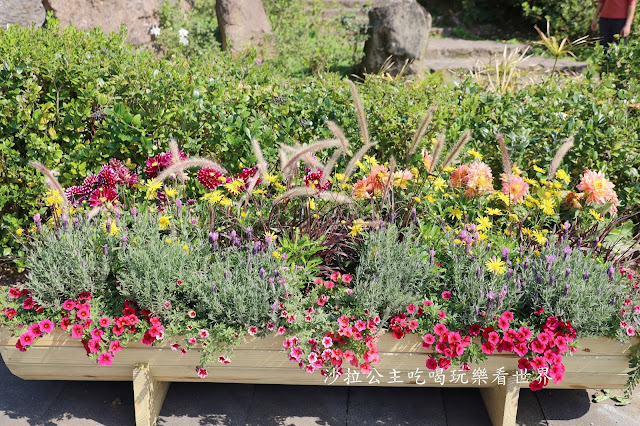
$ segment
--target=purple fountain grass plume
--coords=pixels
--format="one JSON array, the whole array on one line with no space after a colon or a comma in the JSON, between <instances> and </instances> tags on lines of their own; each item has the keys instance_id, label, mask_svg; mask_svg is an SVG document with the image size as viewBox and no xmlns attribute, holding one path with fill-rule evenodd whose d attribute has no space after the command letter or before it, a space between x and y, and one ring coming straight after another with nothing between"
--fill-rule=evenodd
<instances>
[{"instance_id":1,"label":"purple fountain grass plume","mask_svg":"<svg viewBox=\"0 0 640 426\"><path fill-rule=\"evenodd\" d=\"M205 158L190 158L173 164L166 169L161 172L157 177L152 180L155 182L162 182L172 175L190 168L197 167L203 168L208 167L217 169L224 173L228 173L224 167L213 161Z\"/></svg>"},{"instance_id":2,"label":"purple fountain grass plume","mask_svg":"<svg viewBox=\"0 0 640 426\"><path fill-rule=\"evenodd\" d=\"M66 209L69 205L69 201L63 188L50 169L49 169L41 163L36 161L30 161L28 164L35 168L42 173L45 177L45 185L52 191L57 191L63 200L62 205L63 209Z\"/></svg>"},{"instance_id":3,"label":"purple fountain grass plume","mask_svg":"<svg viewBox=\"0 0 640 426\"><path fill-rule=\"evenodd\" d=\"M407 152L405 163L405 167L409 167L411 157L415 151L421 138L423 137L428 125L429 125L433 118L434 113L437 107L436 104L429 109L419 127L413 139L412 144Z\"/></svg>"},{"instance_id":4,"label":"purple fountain grass plume","mask_svg":"<svg viewBox=\"0 0 640 426\"><path fill-rule=\"evenodd\" d=\"M437 141L432 154L432 159L431 164L429 169L429 173L433 173L442 153L444 147L445 141L446 136L445 129L441 129L440 133L437 139Z\"/></svg>"},{"instance_id":5,"label":"purple fountain grass plume","mask_svg":"<svg viewBox=\"0 0 640 426\"><path fill-rule=\"evenodd\" d=\"M366 144L357 151L351 159L345 169L345 180L348 179L355 170L357 166L358 161L363 157L368 150L377 145L377 142L373 142Z\"/></svg>"},{"instance_id":6,"label":"purple fountain grass plume","mask_svg":"<svg viewBox=\"0 0 640 426\"><path fill-rule=\"evenodd\" d=\"M353 98L357 113L358 123L359 121L360 130L363 142L363 145L368 145L370 142L368 127L364 110L355 83L350 80L346 80L348 81Z\"/></svg>"},{"instance_id":7,"label":"purple fountain grass plume","mask_svg":"<svg viewBox=\"0 0 640 426\"><path fill-rule=\"evenodd\" d=\"M507 148L504 140L504 136L500 133L496 134L496 138L499 144L501 152L502 162L504 172L508 181L511 177L512 173L512 169L510 160Z\"/></svg>"},{"instance_id":8,"label":"purple fountain grass plume","mask_svg":"<svg viewBox=\"0 0 640 426\"><path fill-rule=\"evenodd\" d=\"M443 168L447 167L454 162L460 152L466 143L467 143L471 136L471 132L469 130L465 130L458 141L455 145L443 164Z\"/></svg>"},{"instance_id":9,"label":"purple fountain grass plume","mask_svg":"<svg viewBox=\"0 0 640 426\"><path fill-rule=\"evenodd\" d=\"M550 181L554 178L557 171L560 165L562 160L564 157L574 144L574 139L572 135L571 137L565 139L563 143L556 153L551 163L548 175L548 180Z\"/></svg>"}]
</instances>

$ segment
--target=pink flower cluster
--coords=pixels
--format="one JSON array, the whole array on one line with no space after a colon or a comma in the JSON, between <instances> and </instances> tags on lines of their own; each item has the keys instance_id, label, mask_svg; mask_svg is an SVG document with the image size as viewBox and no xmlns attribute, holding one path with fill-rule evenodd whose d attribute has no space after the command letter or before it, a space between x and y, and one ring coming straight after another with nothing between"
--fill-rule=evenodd
<instances>
[{"instance_id":1,"label":"pink flower cluster","mask_svg":"<svg viewBox=\"0 0 640 426\"><path fill-rule=\"evenodd\" d=\"M326 333L319 342L314 338L309 339L304 346L298 337L294 336L285 340L282 345L289 351L290 360L298 363L300 367L309 373L320 370L323 375L327 375L329 370L334 370L338 376L343 375L342 366L345 361L355 367L359 367L363 374L371 373L372 365L380 363L380 356L376 346L377 340L374 335L381 320L377 316L371 319L361 319L355 320L344 315L337 319L338 327L336 331ZM354 342L364 343L365 351L360 359L354 350Z\"/></svg>"},{"instance_id":2,"label":"pink flower cluster","mask_svg":"<svg viewBox=\"0 0 640 426\"><path fill-rule=\"evenodd\" d=\"M577 189L584 192L586 196L586 203L590 203L598 205L602 205L607 203L611 203L610 214L614 216L617 212L617 207L619 204L618 196L614 189L615 185L605 177L605 176L601 171L595 172L590 170L586 170L581 177L580 183L577 185Z\"/></svg>"},{"instance_id":3,"label":"pink flower cluster","mask_svg":"<svg viewBox=\"0 0 640 426\"><path fill-rule=\"evenodd\" d=\"M108 164L103 165L99 173L88 176L80 186L72 186L65 191L67 197L73 204L78 205L87 199L91 206L100 206L109 202L118 202L118 186L122 186L130 188L139 182L137 175L133 173L121 162L115 159L111 159Z\"/></svg>"},{"instance_id":4,"label":"pink flower cluster","mask_svg":"<svg viewBox=\"0 0 640 426\"><path fill-rule=\"evenodd\" d=\"M323 171L320 169L313 171L309 169L307 174L304 178L304 182L306 187L311 187L316 189L318 194L327 190L331 187L331 182L328 178L322 185L321 183L323 176Z\"/></svg>"},{"instance_id":5,"label":"pink flower cluster","mask_svg":"<svg viewBox=\"0 0 640 426\"><path fill-rule=\"evenodd\" d=\"M480 161L476 161L469 165L464 164L457 167L450 175L450 183L453 188L461 187L465 189L465 194L469 197L480 195L491 192L493 192L493 178L491 169L488 165Z\"/></svg>"},{"instance_id":6,"label":"pink flower cluster","mask_svg":"<svg viewBox=\"0 0 640 426\"><path fill-rule=\"evenodd\" d=\"M554 384L560 383L564 379L565 368L563 361L563 356L568 350L575 351L575 347L569 345L576 339L576 332L570 321L563 322L552 316L548 317L546 322L541 328L540 332L535 336L528 327L511 328L510 322L513 318L513 314L506 310L498 321L498 330L491 326L485 327L482 332L482 352L489 355L495 351L515 353L521 357L518 363L518 368L537 375L529 385L531 390L540 390L552 379Z\"/></svg>"}]
</instances>

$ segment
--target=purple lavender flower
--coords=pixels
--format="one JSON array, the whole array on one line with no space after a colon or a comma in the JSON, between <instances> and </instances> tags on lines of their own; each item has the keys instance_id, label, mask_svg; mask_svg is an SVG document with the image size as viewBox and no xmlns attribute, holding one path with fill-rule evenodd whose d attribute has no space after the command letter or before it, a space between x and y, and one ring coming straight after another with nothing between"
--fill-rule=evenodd
<instances>
[{"instance_id":1,"label":"purple lavender flower","mask_svg":"<svg viewBox=\"0 0 640 426\"><path fill-rule=\"evenodd\" d=\"M121 249L124 250L126 246L127 239L127 235L123 235L122 238L122 240Z\"/></svg>"},{"instance_id":2,"label":"purple lavender flower","mask_svg":"<svg viewBox=\"0 0 640 426\"><path fill-rule=\"evenodd\" d=\"M531 262L529 257L526 257L523 265L523 269L526 270L529 268L530 264L530 262Z\"/></svg>"},{"instance_id":3,"label":"purple lavender flower","mask_svg":"<svg viewBox=\"0 0 640 426\"><path fill-rule=\"evenodd\" d=\"M189 222L192 224L190 225L196 226L198 222L198 218L193 216L191 218L190 216Z\"/></svg>"},{"instance_id":4,"label":"purple lavender flower","mask_svg":"<svg viewBox=\"0 0 640 426\"><path fill-rule=\"evenodd\" d=\"M137 221L137 217L138 211L137 213L137 208L135 206L130 209L130 212L133 218L134 222Z\"/></svg>"},{"instance_id":5,"label":"purple lavender flower","mask_svg":"<svg viewBox=\"0 0 640 426\"><path fill-rule=\"evenodd\" d=\"M555 282L555 276L551 276L550 278L549 285L551 287L553 287Z\"/></svg>"},{"instance_id":6,"label":"purple lavender flower","mask_svg":"<svg viewBox=\"0 0 640 426\"><path fill-rule=\"evenodd\" d=\"M63 230L68 230L69 224L68 218L65 212L61 216L61 222Z\"/></svg>"},{"instance_id":7,"label":"purple lavender flower","mask_svg":"<svg viewBox=\"0 0 640 426\"><path fill-rule=\"evenodd\" d=\"M504 247L501 251L502 259L505 260L508 258L510 251L510 249L506 247Z\"/></svg>"},{"instance_id":8,"label":"purple lavender flower","mask_svg":"<svg viewBox=\"0 0 640 426\"><path fill-rule=\"evenodd\" d=\"M567 296L568 296L570 287L570 283L567 283L565 287L565 290L564 295Z\"/></svg>"},{"instance_id":9,"label":"purple lavender flower","mask_svg":"<svg viewBox=\"0 0 640 426\"><path fill-rule=\"evenodd\" d=\"M41 217L39 213L36 213L33 217L34 222L36 226L38 233L41 233L42 231L42 226Z\"/></svg>"},{"instance_id":10,"label":"purple lavender flower","mask_svg":"<svg viewBox=\"0 0 640 426\"><path fill-rule=\"evenodd\" d=\"M264 280L266 276L266 272L264 268L260 268L259 273L259 277L263 280Z\"/></svg>"},{"instance_id":11,"label":"purple lavender flower","mask_svg":"<svg viewBox=\"0 0 640 426\"><path fill-rule=\"evenodd\" d=\"M105 244L103 247L103 253L105 256L108 255L108 245Z\"/></svg>"},{"instance_id":12,"label":"purple lavender flower","mask_svg":"<svg viewBox=\"0 0 640 426\"><path fill-rule=\"evenodd\" d=\"M411 213L411 220L412 222L416 222L417 220L417 212L415 207L413 207Z\"/></svg>"},{"instance_id":13,"label":"purple lavender flower","mask_svg":"<svg viewBox=\"0 0 640 426\"><path fill-rule=\"evenodd\" d=\"M614 267L611 265L607 270L607 274L609 281L613 281L614 277L615 271Z\"/></svg>"},{"instance_id":14,"label":"purple lavender flower","mask_svg":"<svg viewBox=\"0 0 640 426\"><path fill-rule=\"evenodd\" d=\"M507 278L510 279L513 277L514 270L512 268L508 268L507 273Z\"/></svg>"},{"instance_id":15,"label":"purple lavender flower","mask_svg":"<svg viewBox=\"0 0 640 426\"><path fill-rule=\"evenodd\" d=\"M430 263L433 264L434 264L434 257L436 252L433 248L429 250Z\"/></svg>"},{"instance_id":16,"label":"purple lavender flower","mask_svg":"<svg viewBox=\"0 0 640 426\"><path fill-rule=\"evenodd\" d=\"M537 284L541 284L542 280L542 278L540 274L538 272L536 275L536 280Z\"/></svg>"},{"instance_id":17,"label":"purple lavender flower","mask_svg":"<svg viewBox=\"0 0 640 426\"><path fill-rule=\"evenodd\" d=\"M217 293L218 291L217 287L215 282L212 282L212 291L213 293Z\"/></svg>"},{"instance_id":18,"label":"purple lavender flower","mask_svg":"<svg viewBox=\"0 0 640 426\"><path fill-rule=\"evenodd\" d=\"M175 202L177 209L177 210L178 215L181 215L182 211L182 207L183 203L182 203L181 199L177 199Z\"/></svg>"},{"instance_id":19,"label":"purple lavender flower","mask_svg":"<svg viewBox=\"0 0 640 426\"><path fill-rule=\"evenodd\" d=\"M252 241L253 237L253 231L252 227L248 227L246 231L247 233L247 237L248 241Z\"/></svg>"},{"instance_id":20,"label":"purple lavender flower","mask_svg":"<svg viewBox=\"0 0 640 426\"><path fill-rule=\"evenodd\" d=\"M571 247L568 246L563 249L564 256L564 260L566 261L568 257L571 253L572 251Z\"/></svg>"},{"instance_id":21,"label":"purple lavender flower","mask_svg":"<svg viewBox=\"0 0 640 426\"><path fill-rule=\"evenodd\" d=\"M224 274L224 278L227 280L229 280L230 279L232 275L230 271L226 270L225 270Z\"/></svg>"},{"instance_id":22,"label":"purple lavender flower","mask_svg":"<svg viewBox=\"0 0 640 426\"><path fill-rule=\"evenodd\" d=\"M554 255L545 255L546 261L547 259L548 264L551 264L556 258L556 256Z\"/></svg>"},{"instance_id":23,"label":"purple lavender flower","mask_svg":"<svg viewBox=\"0 0 640 426\"><path fill-rule=\"evenodd\" d=\"M587 272L586 271L583 275L583 278L586 282L589 278L589 273Z\"/></svg>"},{"instance_id":24,"label":"purple lavender flower","mask_svg":"<svg viewBox=\"0 0 640 426\"><path fill-rule=\"evenodd\" d=\"M570 276L571 270L570 268L566 268L565 273L565 279L566 279Z\"/></svg>"},{"instance_id":25,"label":"purple lavender flower","mask_svg":"<svg viewBox=\"0 0 640 426\"><path fill-rule=\"evenodd\" d=\"M80 225L79 222L78 218L77 217L73 217L72 219L73 225L75 229L78 229Z\"/></svg>"}]
</instances>

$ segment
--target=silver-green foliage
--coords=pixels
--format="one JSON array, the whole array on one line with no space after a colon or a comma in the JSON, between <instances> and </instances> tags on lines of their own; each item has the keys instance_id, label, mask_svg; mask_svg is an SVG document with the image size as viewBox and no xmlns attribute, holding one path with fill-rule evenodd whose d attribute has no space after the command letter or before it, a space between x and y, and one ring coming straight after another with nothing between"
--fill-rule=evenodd
<instances>
[{"instance_id":1,"label":"silver-green foliage","mask_svg":"<svg viewBox=\"0 0 640 426\"><path fill-rule=\"evenodd\" d=\"M264 325L267 320L275 320L273 304L283 299L284 294L297 291L298 283L296 271L291 270L264 249L247 246L238 247L234 246L214 251L207 274L193 285L188 286L189 296L212 322L222 322L243 327Z\"/></svg>"},{"instance_id":2,"label":"silver-green foliage","mask_svg":"<svg viewBox=\"0 0 640 426\"><path fill-rule=\"evenodd\" d=\"M415 303L418 299L433 291L439 287L440 269L431 262L428 250L423 243L412 238L414 233L411 228L402 236L395 225L389 225L381 230L372 232L366 238L360 252L360 262L355 275L355 298L362 308L385 316L389 314L403 310L410 303Z\"/></svg>"},{"instance_id":3,"label":"silver-green foliage","mask_svg":"<svg viewBox=\"0 0 640 426\"><path fill-rule=\"evenodd\" d=\"M196 227L189 228L183 227L175 229L170 233L158 232L158 214L146 212L138 215L137 219L131 223L125 248L118 252L118 270L116 275L121 293L142 307L163 318L166 311L163 302L168 301L174 304L182 300L183 288L199 282L208 273L209 245Z\"/></svg>"},{"instance_id":4,"label":"silver-green foliage","mask_svg":"<svg viewBox=\"0 0 640 426\"><path fill-rule=\"evenodd\" d=\"M74 226L70 225L65 221L65 227L51 228L43 226L42 231L34 241L26 257L26 263L29 269L27 287L32 292L34 301L44 307L61 308L61 303L67 299L76 299L81 292L89 292L97 295L105 288L110 273L109 248L114 245L115 237L108 236L99 226L97 221L90 223L80 219Z\"/></svg>"}]
</instances>

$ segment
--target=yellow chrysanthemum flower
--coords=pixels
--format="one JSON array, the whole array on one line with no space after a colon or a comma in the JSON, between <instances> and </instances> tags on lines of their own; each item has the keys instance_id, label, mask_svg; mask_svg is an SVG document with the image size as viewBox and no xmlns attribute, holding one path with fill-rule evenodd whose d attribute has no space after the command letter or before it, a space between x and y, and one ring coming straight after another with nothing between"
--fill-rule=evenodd
<instances>
[{"instance_id":1,"label":"yellow chrysanthemum flower","mask_svg":"<svg viewBox=\"0 0 640 426\"><path fill-rule=\"evenodd\" d=\"M492 216L497 215L502 215L503 212L499 209L493 208L489 208L489 207L485 209L485 213Z\"/></svg>"},{"instance_id":2,"label":"yellow chrysanthemum flower","mask_svg":"<svg viewBox=\"0 0 640 426\"><path fill-rule=\"evenodd\" d=\"M589 213L598 221L603 221L604 219L598 212L593 209L590 209Z\"/></svg>"},{"instance_id":3,"label":"yellow chrysanthemum flower","mask_svg":"<svg viewBox=\"0 0 640 426\"><path fill-rule=\"evenodd\" d=\"M225 206L223 207L227 207L229 206L233 203L232 200L227 197L223 197L221 201L220 200L220 205Z\"/></svg>"},{"instance_id":4,"label":"yellow chrysanthemum flower","mask_svg":"<svg viewBox=\"0 0 640 426\"><path fill-rule=\"evenodd\" d=\"M16 236L20 237L23 233L25 231L21 228L18 228L15 232Z\"/></svg>"},{"instance_id":5,"label":"yellow chrysanthemum flower","mask_svg":"<svg viewBox=\"0 0 640 426\"><path fill-rule=\"evenodd\" d=\"M350 230L349 234L353 237L355 237L365 230L365 228L363 220L358 219L353 221L353 225L347 228Z\"/></svg>"},{"instance_id":6,"label":"yellow chrysanthemum flower","mask_svg":"<svg viewBox=\"0 0 640 426\"><path fill-rule=\"evenodd\" d=\"M544 175L545 171L545 170L536 165L533 165L533 169L538 173L543 173Z\"/></svg>"},{"instance_id":7,"label":"yellow chrysanthemum flower","mask_svg":"<svg viewBox=\"0 0 640 426\"><path fill-rule=\"evenodd\" d=\"M554 206L555 205L554 201L550 198L546 198L540 201L540 209L543 213L547 215L551 215L555 213Z\"/></svg>"},{"instance_id":8,"label":"yellow chrysanthemum flower","mask_svg":"<svg viewBox=\"0 0 640 426\"><path fill-rule=\"evenodd\" d=\"M146 191L145 198L148 200L153 200L157 198L157 193L162 187L162 182L153 180L149 181L146 185Z\"/></svg>"},{"instance_id":9,"label":"yellow chrysanthemum flower","mask_svg":"<svg viewBox=\"0 0 640 426\"><path fill-rule=\"evenodd\" d=\"M481 216L479 217L478 218L478 224L477 229L482 231L485 230L491 229L492 225L490 218L489 218L485 216Z\"/></svg>"},{"instance_id":10,"label":"yellow chrysanthemum flower","mask_svg":"<svg viewBox=\"0 0 640 426\"><path fill-rule=\"evenodd\" d=\"M57 190L51 190L47 192L46 203L50 206L54 207L59 205L62 203L63 199L59 191Z\"/></svg>"},{"instance_id":11,"label":"yellow chrysanthemum flower","mask_svg":"<svg viewBox=\"0 0 640 426\"><path fill-rule=\"evenodd\" d=\"M484 160L483 159L483 157L478 151L471 149L470 149L466 152L469 154L474 157L480 161Z\"/></svg>"},{"instance_id":12,"label":"yellow chrysanthemum flower","mask_svg":"<svg viewBox=\"0 0 640 426\"><path fill-rule=\"evenodd\" d=\"M199 199L207 201L211 204L214 205L218 203L223 199L223 195L221 191L220 190L216 190L214 191L206 194Z\"/></svg>"},{"instance_id":13,"label":"yellow chrysanthemum flower","mask_svg":"<svg viewBox=\"0 0 640 426\"><path fill-rule=\"evenodd\" d=\"M443 192L447 185L446 181L440 177L437 177L435 181L433 182L434 188L438 191Z\"/></svg>"},{"instance_id":14,"label":"yellow chrysanthemum flower","mask_svg":"<svg viewBox=\"0 0 640 426\"><path fill-rule=\"evenodd\" d=\"M453 219L461 220L463 213L464 212L457 208L450 208L449 211L449 217Z\"/></svg>"},{"instance_id":15,"label":"yellow chrysanthemum flower","mask_svg":"<svg viewBox=\"0 0 640 426\"><path fill-rule=\"evenodd\" d=\"M177 195L177 190L174 188L166 188L165 190L165 194L169 197L173 198L174 197Z\"/></svg>"},{"instance_id":16,"label":"yellow chrysanthemum flower","mask_svg":"<svg viewBox=\"0 0 640 426\"><path fill-rule=\"evenodd\" d=\"M245 185L244 179L238 178L229 182L224 185L227 190L233 195L239 195L242 191L242 190Z\"/></svg>"},{"instance_id":17,"label":"yellow chrysanthemum flower","mask_svg":"<svg viewBox=\"0 0 640 426\"><path fill-rule=\"evenodd\" d=\"M487 268L489 271L499 275L505 274L506 270L505 262L500 259L497 259L495 255L492 258L488 260L485 264Z\"/></svg>"},{"instance_id":18,"label":"yellow chrysanthemum flower","mask_svg":"<svg viewBox=\"0 0 640 426\"><path fill-rule=\"evenodd\" d=\"M536 241L541 245L546 243L547 239L543 234L543 233L539 231L535 231L530 234L536 239Z\"/></svg>"},{"instance_id":19,"label":"yellow chrysanthemum flower","mask_svg":"<svg viewBox=\"0 0 640 426\"><path fill-rule=\"evenodd\" d=\"M168 228L171 224L171 216L166 215L162 215L159 219L158 225L160 230L164 230Z\"/></svg>"},{"instance_id":20,"label":"yellow chrysanthemum flower","mask_svg":"<svg viewBox=\"0 0 640 426\"><path fill-rule=\"evenodd\" d=\"M570 181L570 178L568 174L562 169L559 169L556 173L555 177L558 179L563 180L567 185Z\"/></svg>"}]
</instances>

